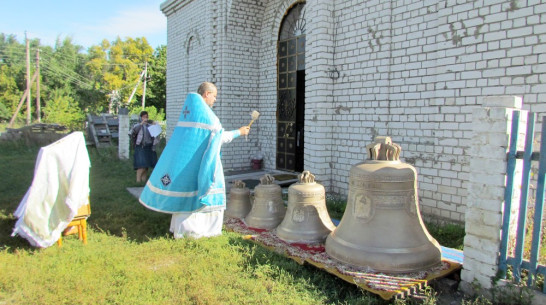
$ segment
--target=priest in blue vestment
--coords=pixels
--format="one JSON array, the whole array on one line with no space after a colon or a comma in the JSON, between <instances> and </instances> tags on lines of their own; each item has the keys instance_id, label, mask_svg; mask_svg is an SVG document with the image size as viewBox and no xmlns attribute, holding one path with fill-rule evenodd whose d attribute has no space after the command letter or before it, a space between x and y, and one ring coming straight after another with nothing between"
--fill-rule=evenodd
<instances>
[{"instance_id":1,"label":"priest in blue vestment","mask_svg":"<svg viewBox=\"0 0 546 305\"><path fill-rule=\"evenodd\" d=\"M248 135L250 126L242 126L238 130L224 131L218 118L211 109L217 98L217 89L215 85L206 81L198 87L198 93L189 93L172 136L164 150L142 192L139 200L144 206L155 211L173 214L170 229L176 239L188 236L197 238L220 235L223 221L223 215L226 205L225 183L222 164L220 158L220 152L222 144L230 142L241 135Z\"/></svg>"}]
</instances>

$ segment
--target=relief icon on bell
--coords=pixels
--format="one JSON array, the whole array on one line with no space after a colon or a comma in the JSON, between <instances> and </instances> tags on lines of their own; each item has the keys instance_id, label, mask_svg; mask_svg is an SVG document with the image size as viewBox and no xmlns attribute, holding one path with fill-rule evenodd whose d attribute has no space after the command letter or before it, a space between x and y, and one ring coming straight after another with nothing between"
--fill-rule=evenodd
<instances>
[{"instance_id":1,"label":"relief icon on bell","mask_svg":"<svg viewBox=\"0 0 546 305\"><path fill-rule=\"evenodd\" d=\"M363 222L367 222L372 219L373 213L374 211L371 199L365 195L363 194L357 194L353 197L356 199L350 201L352 201L353 202L354 210L355 217L357 217L359 221Z\"/></svg>"},{"instance_id":2,"label":"relief icon on bell","mask_svg":"<svg viewBox=\"0 0 546 305\"><path fill-rule=\"evenodd\" d=\"M369 158L353 166L350 171L348 200L345 212L338 226L327 238L325 244L326 253L333 258L347 264L386 273L404 273L425 270L441 263L441 249L439 244L428 232L422 220L419 210L417 191L417 174L414 167L399 160L401 147L391 141L390 137L376 137L375 142L366 146Z\"/></svg>"}]
</instances>

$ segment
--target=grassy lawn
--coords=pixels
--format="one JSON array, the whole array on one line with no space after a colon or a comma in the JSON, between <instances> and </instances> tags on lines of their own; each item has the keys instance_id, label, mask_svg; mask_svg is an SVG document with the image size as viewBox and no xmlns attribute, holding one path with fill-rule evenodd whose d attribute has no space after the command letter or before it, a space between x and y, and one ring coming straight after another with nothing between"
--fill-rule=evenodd
<instances>
[{"instance_id":1,"label":"grassy lawn","mask_svg":"<svg viewBox=\"0 0 546 305\"><path fill-rule=\"evenodd\" d=\"M303 266L243 239L236 233L225 232L220 237L197 239L173 239L169 231L170 215L154 212L143 207L125 188L136 185L131 161L118 161L116 150L88 148L92 164L90 180L92 213L89 219L88 245L83 245L74 235L66 237L61 248L55 245L45 249L32 248L25 239L10 236L16 220L12 215L31 183L38 147L28 147L21 144L0 142L0 171L4 177L0 186L0 275L0 304L381 304L390 303L334 276L307 265ZM445 234L439 241L445 246L445 240L453 241L450 247L462 247L463 229L438 227L431 234ZM333 216L344 211L344 203L330 202Z\"/></svg>"}]
</instances>

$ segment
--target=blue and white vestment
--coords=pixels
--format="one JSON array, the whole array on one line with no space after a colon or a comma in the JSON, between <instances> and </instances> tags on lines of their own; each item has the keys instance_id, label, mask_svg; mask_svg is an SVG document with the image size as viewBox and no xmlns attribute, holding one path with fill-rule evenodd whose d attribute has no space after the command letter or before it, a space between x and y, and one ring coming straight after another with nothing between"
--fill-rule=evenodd
<instances>
[{"instance_id":1,"label":"blue and white vestment","mask_svg":"<svg viewBox=\"0 0 546 305\"><path fill-rule=\"evenodd\" d=\"M229 142L240 135L238 130L225 133L218 118L198 93L189 93L183 106L179 119L172 136L164 150L142 192L139 201L146 207L156 211L174 214L170 229L175 233L175 237L180 237L185 234L192 235L196 237L216 235L221 233L221 226L226 200L224 175L220 157L221 144ZM208 221L202 218L214 217L214 233L207 229L200 233L191 234L191 226L187 227L187 222L191 220L200 226Z\"/></svg>"}]
</instances>

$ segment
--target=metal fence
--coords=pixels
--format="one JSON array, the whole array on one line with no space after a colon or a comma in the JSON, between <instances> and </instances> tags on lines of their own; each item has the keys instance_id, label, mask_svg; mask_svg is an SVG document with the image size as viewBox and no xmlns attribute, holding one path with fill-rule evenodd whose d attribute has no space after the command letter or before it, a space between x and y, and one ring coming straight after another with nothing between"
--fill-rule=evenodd
<instances>
[{"instance_id":1,"label":"metal fence","mask_svg":"<svg viewBox=\"0 0 546 305\"><path fill-rule=\"evenodd\" d=\"M544 198L546 171L546 121L543 120L539 152L533 152L533 142L535 129L536 113L527 112L527 121L525 146L523 151L518 151L517 146L520 134L519 126L522 113L514 110L513 115L507 166L507 175L501 244L499 268L505 278L511 266L513 282L519 283L526 275L528 287L537 287L537 275L546 276L546 266L538 264L541 244L541 233L544 222L543 218L544 210ZM519 158L523 160L520 203L512 202L513 188L516 169L516 163ZM533 162L538 162L538 174L536 178L536 199L533 206L529 201L529 193ZM517 219L517 227L515 237L510 237L510 223L513 204L519 204L518 215L514 215ZM533 211L531 232L526 232L531 223L527 223L528 211ZM530 251L528 257L524 257L524 252L529 250L530 244ZM546 284L543 283L542 292L546 294Z\"/></svg>"}]
</instances>

